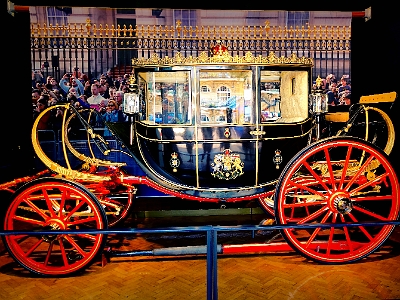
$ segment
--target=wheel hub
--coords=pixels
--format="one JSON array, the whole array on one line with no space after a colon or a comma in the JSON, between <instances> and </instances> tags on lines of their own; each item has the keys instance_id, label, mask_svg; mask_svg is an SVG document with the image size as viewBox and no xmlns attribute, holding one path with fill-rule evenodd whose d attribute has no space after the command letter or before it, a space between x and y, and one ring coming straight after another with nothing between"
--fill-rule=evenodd
<instances>
[{"instance_id":1,"label":"wheel hub","mask_svg":"<svg viewBox=\"0 0 400 300\"><path fill-rule=\"evenodd\" d=\"M349 214L352 209L352 203L350 199L346 197L339 196L335 198L333 202L335 208L339 213L344 214Z\"/></svg>"},{"instance_id":2,"label":"wheel hub","mask_svg":"<svg viewBox=\"0 0 400 300\"><path fill-rule=\"evenodd\" d=\"M52 230L56 231L61 230L65 230L66 227L62 221L57 219L50 219L44 228L44 230ZM48 235L42 235L42 237L45 241L50 242L52 242L56 240L58 236L59 235L52 235L46 234Z\"/></svg>"}]
</instances>

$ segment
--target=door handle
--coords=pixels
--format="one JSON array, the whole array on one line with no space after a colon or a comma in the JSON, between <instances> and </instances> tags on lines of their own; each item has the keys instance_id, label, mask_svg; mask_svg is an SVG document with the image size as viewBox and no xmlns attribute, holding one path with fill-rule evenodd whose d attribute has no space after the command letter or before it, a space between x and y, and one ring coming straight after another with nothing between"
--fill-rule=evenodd
<instances>
[{"instance_id":1,"label":"door handle","mask_svg":"<svg viewBox=\"0 0 400 300\"><path fill-rule=\"evenodd\" d=\"M263 131L262 131L258 129L254 131L250 131L250 133L249 131L250 135L259 136L263 135L267 132Z\"/></svg>"}]
</instances>

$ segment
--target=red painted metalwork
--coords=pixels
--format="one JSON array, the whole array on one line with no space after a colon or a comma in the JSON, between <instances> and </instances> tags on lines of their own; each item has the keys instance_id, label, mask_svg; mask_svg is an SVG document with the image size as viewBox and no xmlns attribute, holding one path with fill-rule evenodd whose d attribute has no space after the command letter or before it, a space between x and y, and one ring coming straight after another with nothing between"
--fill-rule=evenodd
<instances>
[{"instance_id":1,"label":"red painted metalwork","mask_svg":"<svg viewBox=\"0 0 400 300\"><path fill-rule=\"evenodd\" d=\"M25 6L15 5L14 7L14 11L17 12L29 12L29 6Z\"/></svg>"},{"instance_id":2,"label":"red painted metalwork","mask_svg":"<svg viewBox=\"0 0 400 300\"><path fill-rule=\"evenodd\" d=\"M365 17L365 13L364 11L361 11L357 12L352 12L352 17L355 18L363 18Z\"/></svg>"}]
</instances>

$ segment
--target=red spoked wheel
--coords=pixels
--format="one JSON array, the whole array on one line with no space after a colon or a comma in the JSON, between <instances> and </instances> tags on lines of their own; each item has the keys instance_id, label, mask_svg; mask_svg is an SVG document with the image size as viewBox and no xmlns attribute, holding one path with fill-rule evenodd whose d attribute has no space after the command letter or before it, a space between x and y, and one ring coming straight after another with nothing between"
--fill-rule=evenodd
<instances>
[{"instance_id":1,"label":"red spoked wheel","mask_svg":"<svg viewBox=\"0 0 400 300\"><path fill-rule=\"evenodd\" d=\"M82 233L60 234L29 234L24 231L32 232L65 230L92 230L107 229L107 219L103 209L94 195L83 186L77 183L57 178L42 178L31 182L18 189L5 213L3 224L5 230L12 230L18 233L3 236L4 243L11 256L24 268L36 274L47 276L65 276L81 271L93 263L99 253L103 250L107 235L101 234Z\"/></svg>"},{"instance_id":2,"label":"red spoked wheel","mask_svg":"<svg viewBox=\"0 0 400 300\"><path fill-rule=\"evenodd\" d=\"M394 229L394 225L383 225L378 222L396 221L399 216L399 183L395 171L389 162L386 154L376 146L357 138L337 138L333 137L322 140L308 146L293 157L283 171L279 179L275 195L275 215L277 224L306 225L314 224L308 227L282 229L282 233L288 244L304 256L312 260L322 263L350 263L365 257L378 249ZM319 224L334 224L328 227L318 227ZM343 226L350 223L357 226Z\"/></svg>"}]
</instances>

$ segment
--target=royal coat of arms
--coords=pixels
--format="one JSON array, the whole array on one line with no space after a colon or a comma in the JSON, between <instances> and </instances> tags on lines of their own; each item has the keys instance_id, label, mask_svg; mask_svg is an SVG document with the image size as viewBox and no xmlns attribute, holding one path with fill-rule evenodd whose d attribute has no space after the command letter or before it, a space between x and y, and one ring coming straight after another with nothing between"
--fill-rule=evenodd
<instances>
[{"instance_id":1,"label":"royal coat of arms","mask_svg":"<svg viewBox=\"0 0 400 300\"><path fill-rule=\"evenodd\" d=\"M225 149L223 153L215 155L213 162L211 165L213 169L212 174L215 178L229 180L234 179L243 174L244 163L241 160L239 154L232 153L230 149Z\"/></svg>"}]
</instances>

